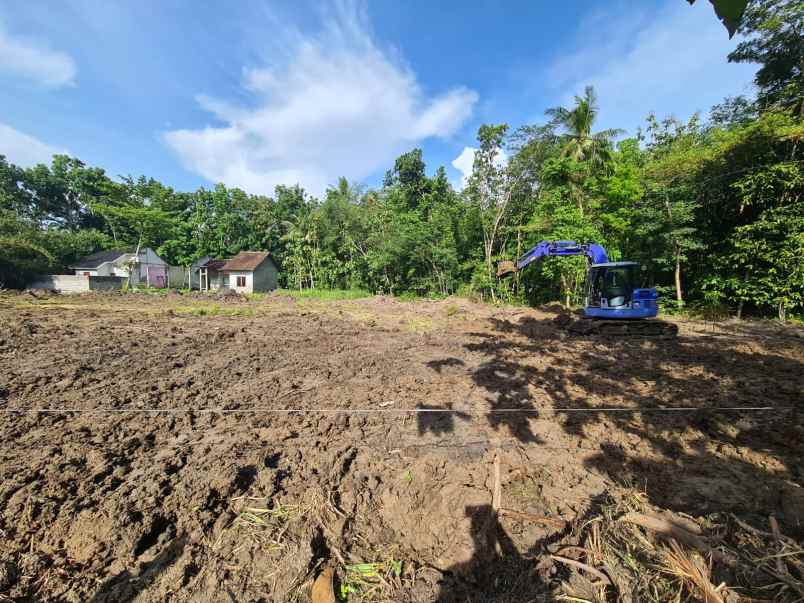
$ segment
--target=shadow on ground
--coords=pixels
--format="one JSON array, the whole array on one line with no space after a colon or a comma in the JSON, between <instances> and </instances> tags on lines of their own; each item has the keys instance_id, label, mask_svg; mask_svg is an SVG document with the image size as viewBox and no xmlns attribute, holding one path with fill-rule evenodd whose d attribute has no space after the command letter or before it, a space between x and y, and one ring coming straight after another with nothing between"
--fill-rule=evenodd
<instances>
[{"instance_id":1,"label":"shadow on ground","mask_svg":"<svg viewBox=\"0 0 804 603\"><path fill-rule=\"evenodd\" d=\"M491 319L492 332L470 333L465 349L483 358L470 376L487 401L489 425L530 446L543 444L532 420L555 414L565 433L586 440L585 448L598 447L583 463L615 484L629 485L645 492L650 502L659 507L696 515L726 511L755 517L765 524L769 513L781 518L789 536L804 537L802 508L785 503L793 482L804 480L804 429L799 418L804 402L804 349L795 337L753 339L682 336L675 340L607 340L572 336L560 330L551 319L522 318L518 321ZM467 507L475 551L471 561L450 568L442 581L438 602L550 600L549 578L540 574L535 559L548 552L548 543L540 540L525 552L515 546L489 506ZM455 365L453 359L431 362L432 368ZM527 409L527 413L499 413L511 409ZM619 412L600 411L601 407L627 409ZM756 335L755 330L745 329L742 335Z\"/></svg>"},{"instance_id":2,"label":"shadow on ground","mask_svg":"<svg viewBox=\"0 0 804 603\"><path fill-rule=\"evenodd\" d=\"M556 530L535 542L525 551L519 550L500 522L497 514L490 505L466 506L466 515L471 518L471 533L474 545L474 553L469 561L451 567L444 573L436 603L521 603L553 600L552 587L561 579L570 576L565 568L558 569L551 563L539 563L561 546L560 542L571 534L571 524L561 530ZM578 521L583 522L598 513L605 495L592 500L589 508Z\"/></svg>"},{"instance_id":3,"label":"shadow on ground","mask_svg":"<svg viewBox=\"0 0 804 603\"><path fill-rule=\"evenodd\" d=\"M161 551L153 560L143 565L140 572L134 576L129 570L125 570L108 580L92 598L91 603L124 603L132 601L143 591L147 590L150 585L164 572L170 568L182 554L188 542L188 538L185 534L176 538Z\"/></svg>"},{"instance_id":4,"label":"shadow on ground","mask_svg":"<svg viewBox=\"0 0 804 603\"><path fill-rule=\"evenodd\" d=\"M804 349L797 341L725 341L699 337L680 337L674 340L650 339L610 340L572 336L558 329L551 319L524 317L519 321L491 319L492 333L472 333L465 349L485 356L471 376L489 404L489 424L496 429L506 426L510 434L527 445L541 441L532 424L539 413L555 412L566 433L587 440L601 450L587 461L587 466L617 482L643 488L655 505L692 513L719 510L766 513L778 511L785 480L801 481L804 463L804 430L799 419L804 400ZM495 409L533 409L533 413L494 414ZM600 438L601 426L613 436ZM617 412L600 411L604 408L624 408ZM769 407L762 411L748 410L757 407Z\"/></svg>"}]
</instances>

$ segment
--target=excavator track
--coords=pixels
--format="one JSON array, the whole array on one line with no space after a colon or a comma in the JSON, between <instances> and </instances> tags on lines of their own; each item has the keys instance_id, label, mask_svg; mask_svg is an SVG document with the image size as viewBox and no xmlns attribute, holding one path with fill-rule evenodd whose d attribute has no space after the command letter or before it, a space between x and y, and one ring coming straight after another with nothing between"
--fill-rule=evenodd
<instances>
[{"instance_id":1,"label":"excavator track","mask_svg":"<svg viewBox=\"0 0 804 603\"><path fill-rule=\"evenodd\" d=\"M558 325L568 332L581 335L598 336L609 338L626 338L637 337L671 339L676 338L678 333L678 325L658 320L606 320L572 316L568 314L561 314L554 319Z\"/></svg>"}]
</instances>

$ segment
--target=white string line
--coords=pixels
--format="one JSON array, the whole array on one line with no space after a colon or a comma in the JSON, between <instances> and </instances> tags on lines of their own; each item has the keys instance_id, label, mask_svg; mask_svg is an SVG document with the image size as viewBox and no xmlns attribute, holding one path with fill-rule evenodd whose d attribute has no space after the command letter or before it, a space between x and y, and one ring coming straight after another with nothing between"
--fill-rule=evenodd
<instances>
[{"instance_id":1,"label":"white string line","mask_svg":"<svg viewBox=\"0 0 804 603\"><path fill-rule=\"evenodd\" d=\"M557 414L566 412L579 413L603 413L612 412L641 413L656 412L660 413L701 412L763 412L796 410L793 406L779 407L766 406L762 407L692 407L656 408L640 407L636 408L618 407L584 408L505 408L481 410L475 409L462 410L457 409L424 408L402 409L315 409L293 408L275 409L269 408L236 409L214 408L125 409L104 408L88 409L62 408L0 408L0 413L11 414L46 413L97 413L120 414L126 413L157 414L195 413L202 414L382 414L462 414L466 415L477 414L517 414L548 413Z\"/></svg>"}]
</instances>

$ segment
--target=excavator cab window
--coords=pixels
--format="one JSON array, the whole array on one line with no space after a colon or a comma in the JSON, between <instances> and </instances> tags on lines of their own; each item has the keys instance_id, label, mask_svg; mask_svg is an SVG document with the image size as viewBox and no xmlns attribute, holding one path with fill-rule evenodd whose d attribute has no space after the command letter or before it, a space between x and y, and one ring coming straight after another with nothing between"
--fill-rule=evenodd
<instances>
[{"instance_id":1,"label":"excavator cab window","mask_svg":"<svg viewBox=\"0 0 804 603\"><path fill-rule=\"evenodd\" d=\"M607 307L619 307L628 304L631 300L632 294L637 285L639 278L639 265L626 265L624 266L603 266L591 269L590 273L589 294L589 305L597 307L602 306L601 301L605 298Z\"/></svg>"}]
</instances>

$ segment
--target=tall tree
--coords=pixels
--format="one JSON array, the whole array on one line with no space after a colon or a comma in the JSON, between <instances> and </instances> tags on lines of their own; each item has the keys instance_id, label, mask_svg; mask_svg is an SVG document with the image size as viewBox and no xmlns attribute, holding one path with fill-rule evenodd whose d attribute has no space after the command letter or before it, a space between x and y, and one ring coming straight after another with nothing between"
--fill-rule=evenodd
<instances>
[{"instance_id":1,"label":"tall tree","mask_svg":"<svg viewBox=\"0 0 804 603\"><path fill-rule=\"evenodd\" d=\"M25 187L25 171L21 168L7 161L5 156L0 153L0 210L14 210L19 216L32 217L32 200L29 192Z\"/></svg>"},{"instance_id":2,"label":"tall tree","mask_svg":"<svg viewBox=\"0 0 804 603\"><path fill-rule=\"evenodd\" d=\"M482 231L485 273L485 286L491 294L492 299L496 300L493 261L500 248L500 236L509 216L509 207L519 179L519 174L511 171L501 160L502 147L508 127L506 123L498 125L482 125L479 129L477 137L479 148L475 151L473 169L466 191L470 203L475 207Z\"/></svg>"},{"instance_id":3,"label":"tall tree","mask_svg":"<svg viewBox=\"0 0 804 603\"><path fill-rule=\"evenodd\" d=\"M564 131L559 138L562 147L561 156L571 161L564 166L564 173L576 202L582 214L585 210L584 196L582 188L584 179L607 168L611 161L612 139L624 131L617 129L610 129L594 132L592 130L599 111L596 95L592 86L586 86L583 96L575 96L575 103L572 108L556 107L547 110L546 114L552 118L552 125Z\"/></svg>"},{"instance_id":4,"label":"tall tree","mask_svg":"<svg viewBox=\"0 0 804 603\"><path fill-rule=\"evenodd\" d=\"M661 121L650 115L647 120L647 150L649 161L645 177L646 198L639 211L643 236L649 234L657 245L653 248L659 265L672 268L676 305L680 307L684 304L683 272L692 252L702 248L700 225L695 223L700 219L701 190L696 184L694 166L699 164L701 150L704 146L704 133L696 114L686 124L671 117Z\"/></svg>"},{"instance_id":5,"label":"tall tree","mask_svg":"<svg viewBox=\"0 0 804 603\"><path fill-rule=\"evenodd\" d=\"M41 164L25 170L25 187L30 193L32 202L30 215L44 225L75 229L83 226L94 225L89 209L92 203L105 195L110 181L103 169L88 167L78 159L62 155L54 155L51 167Z\"/></svg>"},{"instance_id":6,"label":"tall tree","mask_svg":"<svg viewBox=\"0 0 804 603\"><path fill-rule=\"evenodd\" d=\"M728 61L755 63L760 65L755 77L755 83L758 89L757 99L762 109L777 106L791 109L797 117L804 117L804 3L800 0L752 0L747 7L738 32L746 37L728 56Z\"/></svg>"}]
</instances>

